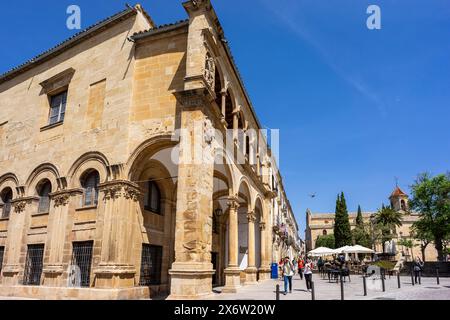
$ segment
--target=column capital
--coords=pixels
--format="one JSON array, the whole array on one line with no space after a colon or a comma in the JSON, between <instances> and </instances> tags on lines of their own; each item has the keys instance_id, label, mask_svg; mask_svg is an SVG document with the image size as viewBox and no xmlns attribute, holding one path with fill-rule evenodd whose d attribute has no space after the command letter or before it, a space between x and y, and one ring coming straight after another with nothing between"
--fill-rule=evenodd
<instances>
[{"instance_id":1,"label":"column capital","mask_svg":"<svg viewBox=\"0 0 450 320\"><path fill-rule=\"evenodd\" d=\"M34 201L39 201L39 198L37 197L31 196L33 197L25 197L17 198L12 200L11 203L16 213L20 213L24 211L26 206L26 205L30 204Z\"/></svg>"},{"instance_id":2,"label":"column capital","mask_svg":"<svg viewBox=\"0 0 450 320\"><path fill-rule=\"evenodd\" d=\"M54 207L65 206L67 205L71 196L74 196L78 194L82 194L83 190L80 188L75 188L73 189L67 189L61 190L54 192L49 195L52 200L53 200L54 206Z\"/></svg>"},{"instance_id":3,"label":"column capital","mask_svg":"<svg viewBox=\"0 0 450 320\"><path fill-rule=\"evenodd\" d=\"M253 223L256 222L256 215L254 211L249 211L247 214L247 218L249 223Z\"/></svg>"},{"instance_id":4,"label":"column capital","mask_svg":"<svg viewBox=\"0 0 450 320\"><path fill-rule=\"evenodd\" d=\"M230 209L237 210L239 208L239 204L238 197L236 196L232 196L228 197L227 205L228 205Z\"/></svg>"},{"instance_id":5,"label":"column capital","mask_svg":"<svg viewBox=\"0 0 450 320\"><path fill-rule=\"evenodd\" d=\"M264 222L260 222L259 226L261 231L264 231L266 228L266 223Z\"/></svg>"},{"instance_id":6,"label":"column capital","mask_svg":"<svg viewBox=\"0 0 450 320\"><path fill-rule=\"evenodd\" d=\"M125 180L115 180L113 181L107 182L99 185L99 190L103 192L106 200L112 199L116 199L122 196L126 198L126 199L130 199L134 201L138 200L141 193L140 189L138 185L132 182Z\"/></svg>"}]
</instances>

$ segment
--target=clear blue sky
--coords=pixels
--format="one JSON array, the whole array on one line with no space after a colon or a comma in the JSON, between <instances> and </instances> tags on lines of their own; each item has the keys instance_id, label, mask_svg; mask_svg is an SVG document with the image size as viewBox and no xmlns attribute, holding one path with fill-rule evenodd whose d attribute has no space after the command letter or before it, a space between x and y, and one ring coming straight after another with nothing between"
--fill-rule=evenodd
<instances>
[{"instance_id":1,"label":"clear blue sky","mask_svg":"<svg viewBox=\"0 0 450 320\"><path fill-rule=\"evenodd\" d=\"M359 203L364 210L376 210L387 198L395 185L395 177L399 178L399 184L406 192L418 173L426 171L436 174L450 170L450 4L448 0L340 0L260 0L238 1L212 0L225 31L245 83L263 126L280 129L281 145L280 164L287 192L301 227L302 238L305 224L305 212L308 207L314 212L334 212L336 194L342 190L346 193L349 210L355 210ZM0 73L10 69L70 36L75 32L65 28L67 6L74 3L81 7L83 28L124 8L124 2L112 0L28 1L3 1L0 5L0 37L3 41L0 52ZM179 0L141 0L143 5L158 25L187 18ZM382 15L382 29L373 31L366 29L366 10L369 4L379 4ZM312 193L318 193L315 199L308 197Z\"/></svg>"}]
</instances>

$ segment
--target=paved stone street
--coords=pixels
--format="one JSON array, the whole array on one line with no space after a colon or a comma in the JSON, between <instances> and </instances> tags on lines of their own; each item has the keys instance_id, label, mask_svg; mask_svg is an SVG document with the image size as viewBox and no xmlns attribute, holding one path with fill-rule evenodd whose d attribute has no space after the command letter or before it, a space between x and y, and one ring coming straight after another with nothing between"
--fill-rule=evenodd
<instances>
[{"instance_id":1,"label":"paved stone street","mask_svg":"<svg viewBox=\"0 0 450 320\"><path fill-rule=\"evenodd\" d=\"M438 286L435 278L421 278L422 285L411 286L411 277L401 277L401 287L399 290L396 277L387 278L385 282L385 287L386 291L382 293L381 281L373 283L367 281L367 296L363 296L363 281L361 276L353 275L350 282L346 281L344 284L344 294L345 300L450 300L450 278L441 278ZM207 300L274 300L276 283L280 285L280 290L283 291L283 282L280 280L268 280L256 285L244 286L238 289L238 293L234 294L230 294L220 293L221 287L215 288L215 293L207 298ZM340 284L334 282L330 283L327 279L323 279L319 276L315 274L313 278L315 289L315 294L316 300L340 300ZM307 292L306 288L306 284L304 280L300 280L298 274L293 277L293 293L285 295L280 294L280 300L311 300L311 293ZM4 297L0 296L0 300L15 300L24 298ZM163 299L166 297L154 297L155 300Z\"/></svg>"},{"instance_id":2,"label":"paved stone street","mask_svg":"<svg viewBox=\"0 0 450 320\"><path fill-rule=\"evenodd\" d=\"M438 286L435 278L422 278L421 285L412 286L410 277L401 277L401 288L398 290L397 277L386 278L385 287L386 291L382 293L381 281L373 283L367 281L368 287L367 292L367 296L363 296L363 281L361 276L353 275L350 282L344 282L344 296L345 300L450 300L450 278L441 278ZM237 294L226 294L218 293L208 298L215 300L271 300L275 299L275 290L276 284L280 284L280 290L284 290L283 283L281 280L269 280L257 285L241 287ZM316 300L341 300L340 283L332 283L315 274L313 278L315 289L315 294ZM298 275L295 275L293 281L293 290L292 294L280 295L280 300L311 300L311 293L307 292L305 280L300 280ZM215 291L219 292L222 289L217 287Z\"/></svg>"}]
</instances>

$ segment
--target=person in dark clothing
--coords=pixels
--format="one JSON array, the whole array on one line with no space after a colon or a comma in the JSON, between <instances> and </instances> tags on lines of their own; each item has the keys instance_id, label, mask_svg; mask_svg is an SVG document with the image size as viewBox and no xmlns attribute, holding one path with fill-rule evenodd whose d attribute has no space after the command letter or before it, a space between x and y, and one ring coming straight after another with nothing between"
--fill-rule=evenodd
<instances>
[{"instance_id":1,"label":"person in dark clothing","mask_svg":"<svg viewBox=\"0 0 450 320\"><path fill-rule=\"evenodd\" d=\"M418 283L418 279L421 275L421 273L423 269L424 264L422 260L418 257L416 257L416 260L415 260L413 265L415 277L415 281L416 285Z\"/></svg>"}]
</instances>

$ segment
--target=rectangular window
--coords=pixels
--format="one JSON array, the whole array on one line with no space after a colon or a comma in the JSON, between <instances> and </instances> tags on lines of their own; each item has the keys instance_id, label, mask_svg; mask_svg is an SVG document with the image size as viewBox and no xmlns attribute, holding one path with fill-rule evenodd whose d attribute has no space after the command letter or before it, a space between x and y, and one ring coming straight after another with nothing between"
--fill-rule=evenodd
<instances>
[{"instance_id":1,"label":"rectangular window","mask_svg":"<svg viewBox=\"0 0 450 320\"><path fill-rule=\"evenodd\" d=\"M0 247L0 275L1 277L1 273L3 264L4 251L4 247Z\"/></svg>"},{"instance_id":2,"label":"rectangular window","mask_svg":"<svg viewBox=\"0 0 450 320\"><path fill-rule=\"evenodd\" d=\"M159 285L161 282L161 276L162 254L163 248L160 246L154 246L147 244L143 244L142 249L141 270L140 275L140 279L139 286Z\"/></svg>"},{"instance_id":3,"label":"rectangular window","mask_svg":"<svg viewBox=\"0 0 450 320\"><path fill-rule=\"evenodd\" d=\"M85 242L73 242L73 249L71 267L69 274L69 282L72 287L90 287L90 278L92 258L93 246L93 241L89 241Z\"/></svg>"},{"instance_id":4,"label":"rectangular window","mask_svg":"<svg viewBox=\"0 0 450 320\"><path fill-rule=\"evenodd\" d=\"M64 91L64 92L54 95L50 97L50 106L49 125L51 125L59 122L63 122L65 114L67 98L67 91Z\"/></svg>"},{"instance_id":5,"label":"rectangular window","mask_svg":"<svg viewBox=\"0 0 450 320\"><path fill-rule=\"evenodd\" d=\"M35 244L33 245L28 245L28 247L25 265L23 285L40 285L40 281L43 267L44 244Z\"/></svg>"}]
</instances>

